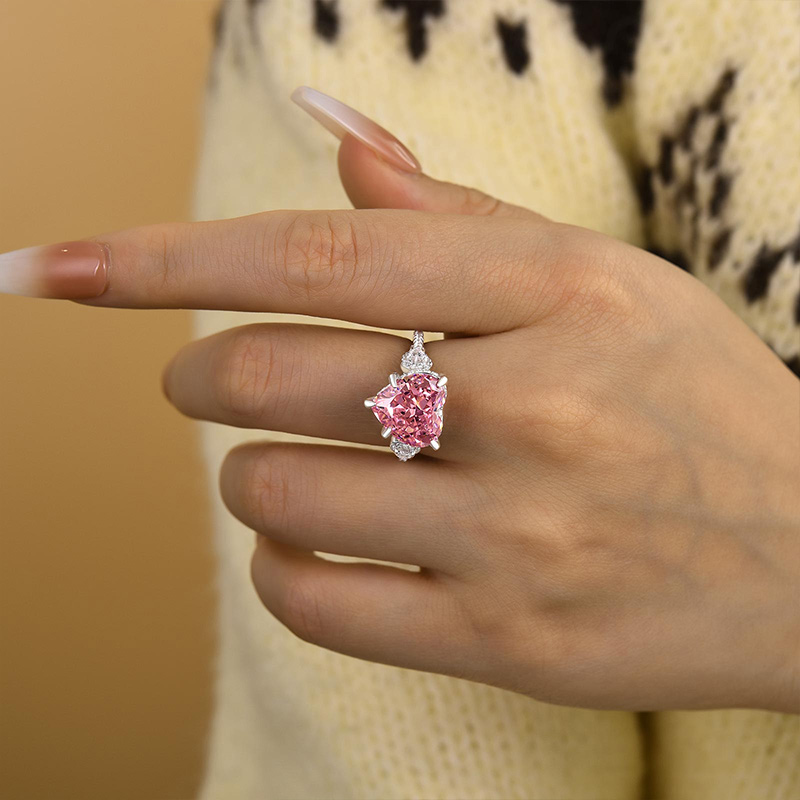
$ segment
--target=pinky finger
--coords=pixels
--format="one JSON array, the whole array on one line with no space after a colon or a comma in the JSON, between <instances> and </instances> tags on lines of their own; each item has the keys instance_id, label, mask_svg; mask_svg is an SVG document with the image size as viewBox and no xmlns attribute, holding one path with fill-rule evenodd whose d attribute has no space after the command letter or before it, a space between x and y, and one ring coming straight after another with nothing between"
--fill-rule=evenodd
<instances>
[{"instance_id":1,"label":"pinky finger","mask_svg":"<svg viewBox=\"0 0 800 800\"><path fill-rule=\"evenodd\" d=\"M408 668L446 673L453 657L452 639L457 620L456 606L445 585L429 572L416 572L380 564L332 562L259 535L251 566L252 579L261 601L274 616L301 639L325 648L362 659Z\"/></svg>"}]
</instances>

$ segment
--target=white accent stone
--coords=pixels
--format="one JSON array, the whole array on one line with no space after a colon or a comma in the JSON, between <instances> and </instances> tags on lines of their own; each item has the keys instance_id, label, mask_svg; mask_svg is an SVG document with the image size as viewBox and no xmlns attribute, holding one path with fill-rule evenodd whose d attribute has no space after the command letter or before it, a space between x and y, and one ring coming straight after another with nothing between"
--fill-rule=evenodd
<instances>
[{"instance_id":1,"label":"white accent stone","mask_svg":"<svg viewBox=\"0 0 800 800\"><path fill-rule=\"evenodd\" d=\"M402 461L406 461L414 457L420 450L420 448L407 444L396 439L392 438L390 445L392 452Z\"/></svg>"},{"instance_id":2,"label":"white accent stone","mask_svg":"<svg viewBox=\"0 0 800 800\"><path fill-rule=\"evenodd\" d=\"M417 372L429 372L432 367L432 359L422 350L416 350L412 349L403 354L401 361L401 366L404 372L408 373Z\"/></svg>"}]
</instances>

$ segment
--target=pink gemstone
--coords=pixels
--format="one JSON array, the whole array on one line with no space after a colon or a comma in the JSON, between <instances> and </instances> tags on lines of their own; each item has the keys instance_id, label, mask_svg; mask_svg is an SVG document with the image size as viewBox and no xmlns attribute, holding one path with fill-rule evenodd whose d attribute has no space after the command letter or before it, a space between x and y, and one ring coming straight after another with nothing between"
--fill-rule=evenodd
<instances>
[{"instance_id":1,"label":"pink gemstone","mask_svg":"<svg viewBox=\"0 0 800 800\"><path fill-rule=\"evenodd\" d=\"M382 426L390 428L394 437L400 441L416 447L427 447L432 440L438 438L442 430L442 420L438 412L442 409L446 399L446 387L438 388L437 383L439 379L436 375L418 373L405 375L397 379L397 387L388 385L376 395L373 411Z\"/></svg>"}]
</instances>

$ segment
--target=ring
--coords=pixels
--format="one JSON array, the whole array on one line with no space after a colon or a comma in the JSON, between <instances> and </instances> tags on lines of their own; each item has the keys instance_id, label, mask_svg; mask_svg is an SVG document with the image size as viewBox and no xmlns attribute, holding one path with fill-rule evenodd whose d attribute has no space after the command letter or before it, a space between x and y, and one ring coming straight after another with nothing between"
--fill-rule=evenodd
<instances>
[{"instance_id":1,"label":"ring","mask_svg":"<svg viewBox=\"0 0 800 800\"><path fill-rule=\"evenodd\" d=\"M401 358L402 374L394 373L389 376L389 383L374 396L364 401L364 405L372 410L382 427L382 437L390 438L390 448L401 461L406 461L414 457L423 447L430 446L434 451L440 448L439 439L443 426L443 408L447 395L447 378L433 371L432 360L424 350L424 332L417 329L414 333L411 347Z\"/></svg>"}]
</instances>

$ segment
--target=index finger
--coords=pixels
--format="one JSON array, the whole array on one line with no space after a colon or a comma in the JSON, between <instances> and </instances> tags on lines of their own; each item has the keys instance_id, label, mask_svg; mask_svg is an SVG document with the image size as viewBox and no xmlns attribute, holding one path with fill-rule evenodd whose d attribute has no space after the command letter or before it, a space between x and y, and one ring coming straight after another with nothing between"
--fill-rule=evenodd
<instances>
[{"instance_id":1,"label":"index finger","mask_svg":"<svg viewBox=\"0 0 800 800\"><path fill-rule=\"evenodd\" d=\"M145 308L192 308L293 313L332 318L382 327L483 333L514 328L530 318L535 295L543 290L550 264L551 223L432 214L417 211L372 209L349 211L276 211L223 221L154 225L108 234L88 242L18 251L0 256L0 291L4 272L30 293L70 298L70 286L84 292L80 298L92 305Z\"/></svg>"}]
</instances>

